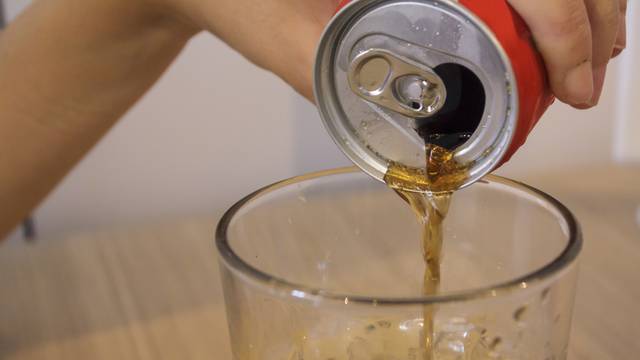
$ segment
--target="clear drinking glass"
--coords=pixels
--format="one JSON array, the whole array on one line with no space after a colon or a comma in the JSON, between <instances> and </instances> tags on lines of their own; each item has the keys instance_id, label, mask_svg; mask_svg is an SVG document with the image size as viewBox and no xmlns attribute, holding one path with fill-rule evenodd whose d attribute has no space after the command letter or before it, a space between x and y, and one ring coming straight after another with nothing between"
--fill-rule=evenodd
<instances>
[{"instance_id":1,"label":"clear drinking glass","mask_svg":"<svg viewBox=\"0 0 640 360\"><path fill-rule=\"evenodd\" d=\"M539 191L507 179L491 176L455 194L445 226L441 283L441 292L436 296L422 296L422 286L424 265L421 250L421 228L415 216L402 199L384 185L353 169L340 169L290 179L257 191L232 207L222 219L217 230L217 239L234 360L295 360L516 359L566 359L577 271L577 259L582 244L579 228L572 214L559 202ZM426 354L421 345L424 337L424 313L434 315L433 350Z\"/></svg>"}]
</instances>

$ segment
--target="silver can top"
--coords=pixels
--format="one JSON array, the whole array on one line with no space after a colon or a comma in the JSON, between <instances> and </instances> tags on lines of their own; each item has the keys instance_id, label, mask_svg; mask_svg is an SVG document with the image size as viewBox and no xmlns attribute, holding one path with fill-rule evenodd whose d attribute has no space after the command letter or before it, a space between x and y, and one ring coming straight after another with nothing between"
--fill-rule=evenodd
<instances>
[{"instance_id":1,"label":"silver can top","mask_svg":"<svg viewBox=\"0 0 640 360\"><path fill-rule=\"evenodd\" d=\"M336 15L324 32L317 53L314 82L317 105L326 128L336 143L353 162L372 176L382 181L391 162L418 169L425 166L425 140L453 149L456 161L468 168L468 178L461 187L469 185L494 169L507 151L516 127L518 99L517 88L509 59L491 30L468 9L454 1L444 0L370 0L351 2Z\"/></svg>"}]
</instances>

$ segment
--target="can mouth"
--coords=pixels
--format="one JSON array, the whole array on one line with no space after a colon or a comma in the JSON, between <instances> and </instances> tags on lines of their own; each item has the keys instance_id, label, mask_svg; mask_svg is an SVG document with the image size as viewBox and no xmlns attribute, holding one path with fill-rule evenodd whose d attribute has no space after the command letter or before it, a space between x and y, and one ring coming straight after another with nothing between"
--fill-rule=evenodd
<instances>
[{"instance_id":1,"label":"can mouth","mask_svg":"<svg viewBox=\"0 0 640 360\"><path fill-rule=\"evenodd\" d=\"M406 1L394 0L353 1L336 15L325 30L318 47L314 77L314 92L323 123L334 141L349 159L368 174L383 182L391 165L401 164L409 168L424 169L426 162L426 144L434 144L453 151L456 161L468 169L468 177L458 188L465 188L495 169L501 162L508 150L516 130L518 114L518 88L509 57L491 29L468 9L457 2L441 0ZM423 64L437 74L446 85L446 102L433 115L412 117L389 110L373 102L364 100L353 92L348 80L349 65L355 57L372 48L387 49L405 59ZM363 87L375 94L386 78ZM408 107L422 108L420 103L413 104L410 97L402 97Z\"/></svg>"},{"instance_id":2,"label":"can mouth","mask_svg":"<svg viewBox=\"0 0 640 360\"><path fill-rule=\"evenodd\" d=\"M486 100L486 94L483 84L473 71L463 65L454 63L447 63L437 66L434 70L442 79L446 87L447 99L443 107L434 115L416 120L418 134L423 138L426 144L433 144L452 151L465 144L479 128L485 108Z\"/></svg>"}]
</instances>

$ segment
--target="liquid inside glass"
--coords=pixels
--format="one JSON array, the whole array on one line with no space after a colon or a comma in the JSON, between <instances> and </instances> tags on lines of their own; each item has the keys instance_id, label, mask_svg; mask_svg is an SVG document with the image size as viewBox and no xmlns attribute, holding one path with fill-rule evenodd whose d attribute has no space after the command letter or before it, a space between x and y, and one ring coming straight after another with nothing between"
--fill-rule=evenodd
<instances>
[{"instance_id":1,"label":"liquid inside glass","mask_svg":"<svg viewBox=\"0 0 640 360\"><path fill-rule=\"evenodd\" d=\"M426 296L436 295L439 291L441 266L441 255L443 243L443 224L448 213L453 194L467 178L468 170L455 160L453 152L437 145L426 144L426 163L424 169L413 169L398 165L392 164L385 177L386 184L397 192L400 197L410 206L422 227L422 251L425 267L422 292ZM435 324L435 306L425 306L423 310L423 324L419 343L420 355L415 359L434 360L436 343Z\"/></svg>"},{"instance_id":2,"label":"liquid inside glass","mask_svg":"<svg viewBox=\"0 0 640 360\"><path fill-rule=\"evenodd\" d=\"M291 355L290 360L307 360L311 359L334 360L415 360L445 360L463 359L480 360L501 358L493 351L500 341L486 337L486 330L474 325L473 321L461 319L444 324L437 324L438 331L436 331L436 315L437 309L433 306L424 306L421 318L406 320L376 319L364 323L347 325L348 333L320 340L315 337L303 337L302 351L296 351ZM452 151L433 144L426 144L426 163L424 168L411 168L391 162L384 180L388 187L394 190L411 208L422 228L421 240L422 254L425 266L423 279L422 292L426 297L439 293L442 249L443 243L443 227L454 193L468 177L468 168L457 162ZM323 354L319 358L313 354Z\"/></svg>"}]
</instances>

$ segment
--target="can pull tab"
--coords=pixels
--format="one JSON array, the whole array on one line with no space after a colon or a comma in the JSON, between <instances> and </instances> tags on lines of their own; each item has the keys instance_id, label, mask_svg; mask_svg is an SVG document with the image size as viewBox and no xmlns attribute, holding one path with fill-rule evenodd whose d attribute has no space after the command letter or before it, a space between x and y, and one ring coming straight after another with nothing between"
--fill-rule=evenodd
<instances>
[{"instance_id":1,"label":"can pull tab","mask_svg":"<svg viewBox=\"0 0 640 360\"><path fill-rule=\"evenodd\" d=\"M399 56L387 50L379 49L370 49L357 56L351 63L348 75L350 86L353 92L362 98L390 110L412 118L422 118L429 117L437 113L444 106L446 99L446 87L442 80L432 69L413 61Z\"/></svg>"}]
</instances>

